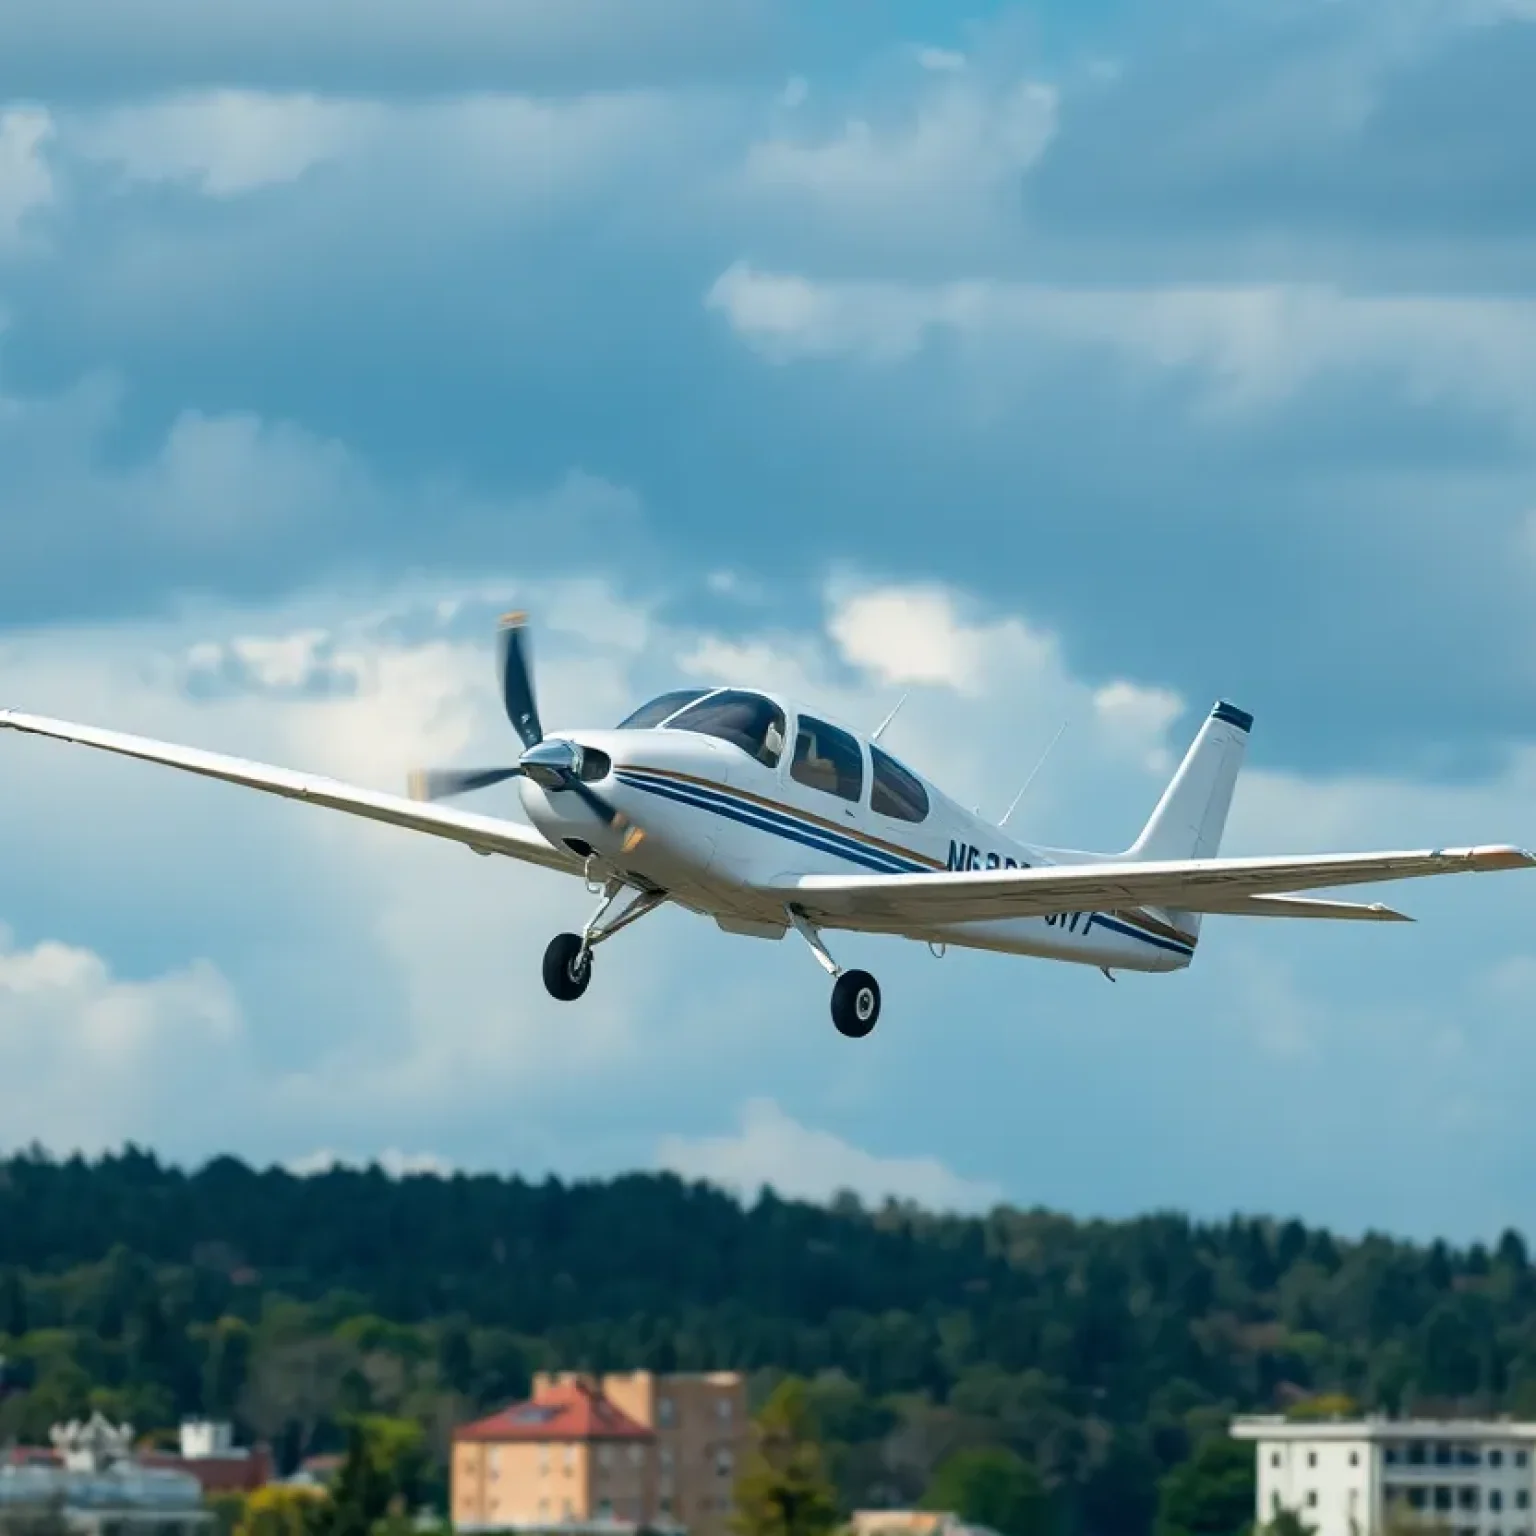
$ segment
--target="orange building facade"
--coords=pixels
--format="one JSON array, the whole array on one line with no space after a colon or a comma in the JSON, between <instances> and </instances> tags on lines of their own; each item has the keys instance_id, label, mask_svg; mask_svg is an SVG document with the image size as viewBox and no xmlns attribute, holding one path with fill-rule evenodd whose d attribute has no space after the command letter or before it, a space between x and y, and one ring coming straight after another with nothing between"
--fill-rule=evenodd
<instances>
[{"instance_id":1,"label":"orange building facade","mask_svg":"<svg viewBox=\"0 0 1536 1536\"><path fill-rule=\"evenodd\" d=\"M573 1373L536 1375L531 1399L456 1430L450 1476L453 1525L464 1530L548 1530L645 1526L686 1530L689 1536L728 1536L735 1480L749 1429L744 1378L738 1372L671 1375L637 1372L595 1378Z\"/></svg>"}]
</instances>

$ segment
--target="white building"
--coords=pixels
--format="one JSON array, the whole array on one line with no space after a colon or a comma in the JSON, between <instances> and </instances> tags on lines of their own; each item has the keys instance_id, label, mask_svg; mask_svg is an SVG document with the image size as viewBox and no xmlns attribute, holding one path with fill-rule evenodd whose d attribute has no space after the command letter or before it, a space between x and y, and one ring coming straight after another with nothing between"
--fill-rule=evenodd
<instances>
[{"instance_id":1,"label":"white building","mask_svg":"<svg viewBox=\"0 0 1536 1536\"><path fill-rule=\"evenodd\" d=\"M1536 1423L1502 1420L1291 1420L1279 1417L1248 1417L1233 1421L1232 1436L1257 1443L1256 1521L1264 1525L1283 1509L1292 1511L1321 1536L1379 1536L1391 1523L1436 1528L1459 1536L1533 1536L1533 1454L1536 1450Z\"/></svg>"}]
</instances>

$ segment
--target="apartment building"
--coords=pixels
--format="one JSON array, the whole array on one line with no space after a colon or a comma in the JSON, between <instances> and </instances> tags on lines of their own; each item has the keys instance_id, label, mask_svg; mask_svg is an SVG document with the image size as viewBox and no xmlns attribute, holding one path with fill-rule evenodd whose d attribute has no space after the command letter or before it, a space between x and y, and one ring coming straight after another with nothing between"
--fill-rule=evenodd
<instances>
[{"instance_id":1,"label":"apartment building","mask_svg":"<svg viewBox=\"0 0 1536 1536\"><path fill-rule=\"evenodd\" d=\"M1263 1525L1283 1509L1292 1510L1320 1536L1381 1536L1391 1525L1431 1527L1459 1536L1532 1536L1536 1424L1506 1420L1399 1420L1385 1419L1298 1421L1273 1416L1234 1419L1230 1433L1257 1446L1256 1520Z\"/></svg>"},{"instance_id":2,"label":"apartment building","mask_svg":"<svg viewBox=\"0 0 1536 1536\"><path fill-rule=\"evenodd\" d=\"M695 1536L727 1536L738 1461L748 1428L744 1379L736 1373L671 1375L638 1372L595 1377L577 1373L541 1373L534 1378L532 1398L455 1431L451 1473L451 1508L454 1525L467 1531L680 1528Z\"/></svg>"},{"instance_id":3,"label":"apartment building","mask_svg":"<svg viewBox=\"0 0 1536 1536\"><path fill-rule=\"evenodd\" d=\"M736 1480L750 1430L745 1379L740 1372L722 1372L662 1375L641 1371L601 1377L601 1390L618 1407L654 1432L657 1458L657 1516L681 1525L692 1536L728 1536Z\"/></svg>"}]
</instances>

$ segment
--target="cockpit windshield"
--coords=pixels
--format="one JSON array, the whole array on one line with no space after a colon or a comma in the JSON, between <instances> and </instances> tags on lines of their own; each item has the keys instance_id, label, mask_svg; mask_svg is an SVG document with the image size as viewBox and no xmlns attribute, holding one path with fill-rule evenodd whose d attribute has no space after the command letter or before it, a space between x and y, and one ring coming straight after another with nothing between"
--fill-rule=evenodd
<instances>
[{"instance_id":1,"label":"cockpit windshield","mask_svg":"<svg viewBox=\"0 0 1536 1536\"><path fill-rule=\"evenodd\" d=\"M640 707L619 723L616 729L645 729L658 726L669 717L685 706L703 697L710 690L702 689L688 689L669 692L655 698Z\"/></svg>"},{"instance_id":2,"label":"cockpit windshield","mask_svg":"<svg viewBox=\"0 0 1536 1536\"><path fill-rule=\"evenodd\" d=\"M784 712L770 700L760 695L741 691L727 690L710 695L686 710L669 724L668 729L693 731L732 743L770 769L777 765L785 743L786 723Z\"/></svg>"}]
</instances>

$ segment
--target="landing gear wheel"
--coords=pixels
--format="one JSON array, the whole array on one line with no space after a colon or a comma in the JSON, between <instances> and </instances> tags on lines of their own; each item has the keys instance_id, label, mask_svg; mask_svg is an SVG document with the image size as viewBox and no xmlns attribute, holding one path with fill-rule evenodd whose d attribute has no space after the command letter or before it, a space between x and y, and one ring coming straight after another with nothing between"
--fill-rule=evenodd
<instances>
[{"instance_id":1,"label":"landing gear wheel","mask_svg":"<svg viewBox=\"0 0 1536 1536\"><path fill-rule=\"evenodd\" d=\"M861 1038L868 1035L874 1028L880 1014L881 998L878 983L870 973L860 970L850 970L842 974L836 982L832 993L831 1008L834 1024L838 1031L846 1037Z\"/></svg>"},{"instance_id":2,"label":"landing gear wheel","mask_svg":"<svg viewBox=\"0 0 1536 1536\"><path fill-rule=\"evenodd\" d=\"M545 951L542 968L544 984L551 997L561 1001L571 1001L581 998L591 979L592 957L590 948L584 951L580 936L570 933L561 933L552 940Z\"/></svg>"}]
</instances>

